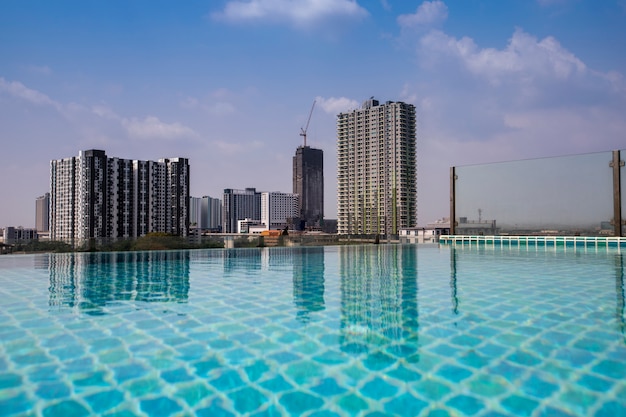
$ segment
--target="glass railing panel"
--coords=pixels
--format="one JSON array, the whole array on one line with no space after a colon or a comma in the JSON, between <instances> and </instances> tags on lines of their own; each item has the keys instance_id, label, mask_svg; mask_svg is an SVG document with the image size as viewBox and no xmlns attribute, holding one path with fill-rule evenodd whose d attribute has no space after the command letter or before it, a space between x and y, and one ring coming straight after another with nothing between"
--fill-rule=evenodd
<instances>
[{"instance_id":1,"label":"glass railing panel","mask_svg":"<svg viewBox=\"0 0 626 417\"><path fill-rule=\"evenodd\" d=\"M615 235L611 220L613 216L613 200L612 169L609 165L612 159L612 152L587 154L458 167L454 168L457 176L455 198L456 234L471 235L509 234L514 235Z\"/></svg>"}]
</instances>

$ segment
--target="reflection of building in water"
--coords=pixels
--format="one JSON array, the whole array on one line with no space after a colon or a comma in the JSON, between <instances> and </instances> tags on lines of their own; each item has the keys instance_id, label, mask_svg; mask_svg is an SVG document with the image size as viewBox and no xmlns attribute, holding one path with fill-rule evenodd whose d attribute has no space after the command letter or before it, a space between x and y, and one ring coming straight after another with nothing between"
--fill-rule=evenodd
<instances>
[{"instance_id":1,"label":"reflection of building in water","mask_svg":"<svg viewBox=\"0 0 626 417\"><path fill-rule=\"evenodd\" d=\"M120 301L159 302L187 302L189 287L189 252L169 252L153 251L151 252L129 252L55 255L49 257L50 285L49 290L50 294L49 305L54 306L76 307L89 313L98 314L107 304Z\"/></svg>"},{"instance_id":2,"label":"reflection of building in water","mask_svg":"<svg viewBox=\"0 0 626 417\"><path fill-rule=\"evenodd\" d=\"M257 248L240 248L223 251L224 272L234 272L242 269L252 271L261 270L262 264L262 252Z\"/></svg>"},{"instance_id":3,"label":"reflection of building in water","mask_svg":"<svg viewBox=\"0 0 626 417\"><path fill-rule=\"evenodd\" d=\"M417 249L413 246L389 245L379 246L348 246L340 248L341 302L341 344L343 350L355 353L367 351L371 345L390 345L385 349L417 349L418 330L417 281Z\"/></svg>"},{"instance_id":4,"label":"reflection of building in water","mask_svg":"<svg viewBox=\"0 0 626 417\"><path fill-rule=\"evenodd\" d=\"M310 247L308 248L293 248L291 253L293 254L293 291L294 303L297 308L297 317L304 321L309 321L309 313L324 310L324 274L325 270L324 259L324 247Z\"/></svg>"}]
</instances>

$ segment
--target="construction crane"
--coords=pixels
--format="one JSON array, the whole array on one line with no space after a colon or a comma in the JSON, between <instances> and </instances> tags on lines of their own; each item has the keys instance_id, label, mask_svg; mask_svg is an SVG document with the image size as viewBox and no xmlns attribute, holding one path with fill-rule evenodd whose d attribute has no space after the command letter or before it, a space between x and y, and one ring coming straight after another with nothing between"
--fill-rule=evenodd
<instances>
[{"instance_id":1,"label":"construction crane","mask_svg":"<svg viewBox=\"0 0 626 417\"><path fill-rule=\"evenodd\" d=\"M306 141L307 136L307 132L311 118L316 102L316 100L314 100L308 117L307 122L304 128L301 128L301 131L300 136L302 136L304 140L304 147L306 147L307 146Z\"/></svg>"}]
</instances>

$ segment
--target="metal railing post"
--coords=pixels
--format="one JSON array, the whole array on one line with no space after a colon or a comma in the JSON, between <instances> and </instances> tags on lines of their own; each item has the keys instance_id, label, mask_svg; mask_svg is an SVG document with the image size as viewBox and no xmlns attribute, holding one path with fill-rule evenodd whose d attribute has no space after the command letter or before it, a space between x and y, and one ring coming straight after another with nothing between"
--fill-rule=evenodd
<instances>
[{"instance_id":1,"label":"metal railing post","mask_svg":"<svg viewBox=\"0 0 626 417\"><path fill-rule=\"evenodd\" d=\"M455 183L456 179L455 168L454 166L450 168L450 216L449 220L450 226L450 235L455 235L456 218L455 209Z\"/></svg>"},{"instance_id":2,"label":"metal railing post","mask_svg":"<svg viewBox=\"0 0 626 417\"><path fill-rule=\"evenodd\" d=\"M613 171L613 192L614 212L613 216L614 236L619 237L623 237L622 228L621 203L621 193L620 172L625 162L620 160L620 150L615 150L612 152L613 156L611 163L609 164Z\"/></svg>"}]
</instances>

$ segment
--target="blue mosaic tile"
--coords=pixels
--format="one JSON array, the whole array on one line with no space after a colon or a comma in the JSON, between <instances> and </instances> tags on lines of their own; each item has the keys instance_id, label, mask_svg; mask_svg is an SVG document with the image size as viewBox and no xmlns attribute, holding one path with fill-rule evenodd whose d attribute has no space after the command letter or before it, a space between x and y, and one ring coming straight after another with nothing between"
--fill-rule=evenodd
<instances>
[{"instance_id":1,"label":"blue mosaic tile","mask_svg":"<svg viewBox=\"0 0 626 417\"><path fill-rule=\"evenodd\" d=\"M313 413L308 416L310 417L341 417L340 414L327 410L323 410L321 411L313 412ZM370 415L371 414L366 415L369 417Z\"/></svg>"},{"instance_id":2,"label":"blue mosaic tile","mask_svg":"<svg viewBox=\"0 0 626 417\"><path fill-rule=\"evenodd\" d=\"M468 382L468 387L471 392L488 398L496 397L508 391L508 388L506 379L492 375L486 374L478 374Z\"/></svg>"},{"instance_id":3,"label":"blue mosaic tile","mask_svg":"<svg viewBox=\"0 0 626 417\"><path fill-rule=\"evenodd\" d=\"M392 370L388 372L388 375L394 378L405 382L416 381L422 378L422 376L420 372L411 369L403 365L399 365L397 368Z\"/></svg>"},{"instance_id":4,"label":"blue mosaic tile","mask_svg":"<svg viewBox=\"0 0 626 417\"><path fill-rule=\"evenodd\" d=\"M606 392L610 390L613 385L609 380L591 375L587 374L583 374L577 382L577 384L593 391L602 392Z\"/></svg>"},{"instance_id":5,"label":"blue mosaic tile","mask_svg":"<svg viewBox=\"0 0 626 417\"><path fill-rule=\"evenodd\" d=\"M368 369L378 371L386 368L394 364L396 360L391 356L383 352L373 352L366 357L363 361L363 365Z\"/></svg>"},{"instance_id":6,"label":"blue mosaic tile","mask_svg":"<svg viewBox=\"0 0 626 417\"><path fill-rule=\"evenodd\" d=\"M368 397L376 400L380 400L386 397L392 397L398 390L398 388L381 378L376 378L366 383L361 389L360 392L364 395Z\"/></svg>"},{"instance_id":7,"label":"blue mosaic tile","mask_svg":"<svg viewBox=\"0 0 626 417\"><path fill-rule=\"evenodd\" d=\"M418 416L428 405L428 403L407 393L396 397L384 404L384 408L386 412L402 416Z\"/></svg>"},{"instance_id":8,"label":"blue mosaic tile","mask_svg":"<svg viewBox=\"0 0 626 417\"><path fill-rule=\"evenodd\" d=\"M570 387L563 392L559 396L560 400L568 405L568 408L575 410L579 414L587 414L589 410L593 407L596 402L598 398L594 393L580 389L576 387Z\"/></svg>"},{"instance_id":9,"label":"blue mosaic tile","mask_svg":"<svg viewBox=\"0 0 626 417\"><path fill-rule=\"evenodd\" d=\"M270 369L267 363L263 360L257 360L253 363L243 368L250 381L256 381L263 377Z\"/></svg>"},{"instance_id":10,"label":"blue mosaic tile","mask_svg":"<svg viewBox=\"0 0 626 417\"><path fill-rule=\"evenodd\" d=\"M202 382L193 382L195 383L185 385L178 387L175 393L175 396L181 399L191 406L195 406L199 403L205 398L210 396L213 392Z\"/></svg>"},{"instance_id":11,"label":"blue mosaic tile","mask_svg":"<svg viewBox=\"0 0 626 417\"><path fill-rule=\"evenodd\" d=\"M99 414L105 411L115 407L124 401L124 395L121 391L117 390L112 390L108 391L103 391L87 396L83 399L88 403L92 410Z\"/></svg>"},{"instance_id":12,"label":"blue mosaic tile","mask_svg":"<svg viewBox=\"0 0 626 417\"><path fill-rule=\"evenodd\" d=\"M334 378L324 378L319 384L311 388L312 391L318 394L323 397L328 397L342 394L346 392L346 388L340 386Z\"/></svg>"},{"instance_id":13,"label":"blue mosaic tile","mask_svg":"<svg viewBox=\"0 0 626 417\"><path fill-rule=\"evenodd\" d=\"M355 393L349 393L338 399L337 403L342 409L350 415L356 415L361 414L368 409L368 402L364 400L361 396Z\"/></svg>"},{"instance_id":14,"label":"blue mosaic tile","mask_svg":"<svg viewBox=\"0 0 626 417\"><path fill-rule=\"evenodd\" d=\"M509 348L503 346L487 342L484 346L479 346L476 350L490 358L498 358L506 352Z\"/></svg>"},{"instance_id":15,"label":"blue mosaic tile","mask_svg":"<svg viewBox=\"0 0 626 417\"><path fill-rule=\"evenodd\" d=\"M4 389L16 387L21 386L23 378L19 375L14 373L2 373L0 376L0 389Z\"/></svg>"},{"instance_id":16,"label":"blue mosaic tile","mask_svg":"<svg viewBox=\"0 0 626 417\"><path fill-rule=\"evenodd\" d=\"M453 337L450 339L451 343L461 346L466 346L473 347L481 343L483 341L479 338L464 334Z\"/></svg>"},{"instance_id":17,"label":"blue mosaic tile","mask_svg":"<svg viewBox=\"0 0 626 417\"><path fill-rule=\"evenodd\" d=\"M480 369L486 366L490 363L489 358L486 357L474 351L469 351L458 358L458 362L464 365L474 368Z\"/></svg>"},{"instance_id":18,"label":"blue mosaic tile","mask_svg":"<svg viewBox=\"0 0 626 417\"><path fill-rule=\"evenodd\" d=\"M597 373L608 377L613 379L622 380L626 379L626 362L620 362L612 360L602 360L591 369Z\"/></svg>"},{"instance_id":19,"label":"blue mosaic tile","mask_svg":"<svg viewBox=\"0 0 626 417\"><path fill-rule=\"evenodd\" d=\"M192 365L197 375L202 377L207 376L210 372L223 366L221 362L216 358L212 358L198 362L193 363Z\"/></svg>"},{"instance_id":20,"label":"blue mosaic tile","mask_svg":"<svg viewBox=\"0 0 626 417\"><path fill-rule=\"evenodd\" d=\"M433 410L429 410L427 414L428 417L451 417L451 415L448 410L442 409L431 409Z\"/></svg>"},{"instance_id":21,"label":"blue mosaic tile","mask_svg":"<svg viewBox=\"0 0 626 417\"><path fill-rule=\"evenodd\" d=\"M523 367L518 366L505 361L504 361L490 368L490 372L494 374L499 375L505 378L510 381L521 378L525 371Z\"/></svg>"},{"instance_id":22,"label":"blue mosaic tile","mask_svg":"<svg viewBox=\"0 0 626 417\"><path fill-rule=\"evenodd\" d=\"M529 353L520 351L517 351L507 357L507 360L514 363L525 366L534 366L542 362L541 360L535 356Z\"/></svg>"},{"instance_id":23,"label":"blue mosaic tile","mask_svg":"<svg viewBox=\"0 0 626 417\"><path fill-rule=\"evenodd\" d=\"M210 404L210 406L195 410L195 415L202 417L237 417L234 413L224 407L220 401L215 401Z\"/></svg>"},{"instance_id":24,"label":"blue mosaic tile","mask_svg":"<svg viewBox=\"0 0 626 417\"><path fill-rule=\"evenodd\" d=\"M291 415L299 415L307 411L319 408L323 405L323 400L320 398L304 392L290 392L283 395L279 400L279 401L287 410Z\"/></svg>"},{"instance_id":25,"label":"blue mosaic tile","mask_svg":"<svg viewBox=\"0 0 626 417\"><path fill-rule=\"evenodd\" d=\"M229 396L233 402L236 410L241 414L252 412L260 408L267 400L266 396L262 393L255 389L250 387L244 387L246 388L239 389L230 393Z\"/></svg>"},{"instance_id":26,"label":"blue mosaic tile","mask_svg":"<svg viewBox=\"0 0 626 417\"><path fill-rule=\"evenodd\" d=\"M590 353L580 349L572 348L567 348L563 349L559 349L554 357L575 367L582 367L586 365L594 360L594 356Z\"/></svg>"},{"instance_id":27,"label":"blue mosaic tile","mask_svg":"<svg viewBox=\"0 0 626 417\"><path fill-rule=\"evenodd\" d=\"M3 414L10 415L19 413L27 411L33 408L34 404L32 400L28 398L26 394L22 392L12 397L9 397L4 395L0 396L0 409Z\"/></svg>"},{"instance_id":28,"label":"blue mosaic tile","mask_svg":"<svg viewBox=\"0 0 626 417\"><path fill-rule=\"evenodd\" d=\"M459 382L470 377L473 373L465 368L447 364L441 367L436 373L440 376L452 382L458 383Z\"/></svg>"},{"instance_id":29,"label":"blue mosaic tile","mask_svg":"<svg viewBox=\"0 0 626 417\"><path fill-rule=\"evenodd\" d=\"M501 404L504 408L513 413L517 416L528 416L532 415L533 411L538 408L539 404L538 402L528 398L517 395L513 395L508 397L501 401Z\"/></svg>"},{"instance_id":30,"label":"blue mosaic tile","mask_svg":"<svg viewBox=\"0 0 626 417\"><path fill-rule=\"evenodd\" d=\"M285 374L297 384L301 385L313 382L315 380L323 376L323 367L319 363L312 361L300 361L288 365Z\"/></svg>"},{"instance_id":31,"label":"blue mosaic tile","mask_svg":"<svg viewBox=\"0 0 626 417\"><path fill-rule=\"evenodd\" d=\"M437 380L433 378L425 378L413 384L413 386L415 391L428 399L435 401L441 400L442 398L446 396L452 391L450 387L442 382Z\"/></svg>"},{"instance_id":32,"label":"blue mosaic tile","mask_svg":"<svg viewBox=\"0 0 626 417\"><path fill-rule=\"evenodd\" d=\"M39 384L36 391L37 396L41 398L49 400L54 399L59 399L69 397L71 391L67 384L62 382L44 382Z\"/></svg>"},{"instance_id":33,"label":"blue mosaic tile","mask_svg":"<svg viewBox=\"0 0 626 417\"><path fill-rule=\"evenodd\" d=\"M522 390L529 395L541 399L550 397L554 393L559 390L559 386L549 382L535 375L533 375L522 383Z\"/></svg>"},{"instance_id":34,"label":"blue mosaic tile","mask_svg":"<svg viewBox=\"0 0 626 417\"><path fill-rule=\"evenodd\" d=\"M601 408L595 413L595 417L622 417L626 416L626 404L615 401L610 401L603 404Z\"/></svg>"},{"instance_id":35,"label":"blue mosaic tile","mask_svg":"<svg viewBox=\"0 0 626 417\"><path fill-rule=\"evenodd\" d=\"M284 413L277 407L273 405L270 405L270 406L263 410L256 412L250 414L250 417L283 417Z\"/></svg>"},{"instance_id":36,"label":"blue mosaic tile","mask_svg":"<svg viewBox=\"0 0 626 417\"><path fill-rule=\"evenodd\" d=\"M292 384L286 381L282 375L278 375L273 378L262 382L259 385L271 391L276 392L280 392L287 391L293 388Z\"/></svg>"},{"instance_id":37,"label":"blue mosaic tile","mask_svg":"<svg viewBox=\"0 0 626 417\"><path fill-rule=\"evenodd\" d=\"M97 371L99 372L94 372L83 378L74 379L73 383L75 387L92 387L90 386L105 387L111 384L107 380L106 382L107 374L103 371Z\"/></svg>"},{"instance_id":38,"label":"blue mosaic tile","mask_svg":"<svg viewBox=\"0 0 626 417\"><path fill-rule=\"evenodd\" d=\"M56 417L60 416L67 417L79 417L91 415L87 408L75 401L71 400L67 400L56 404L48 406L43 409L43 417Z\"/></svg>"},{"instance_id":39,"label":"blue mosaic tile","mask_svg":"<svg viewBox=\"0 0 626 417\"><path fill-rule=\"evenodd\" d=\"M464 415L474 415L479 412L484 408L482 401L474 397L469 396L465 395L459 395L452 398L446 402L446 404L460 411Z\"/></svg>"}]
</instances>

